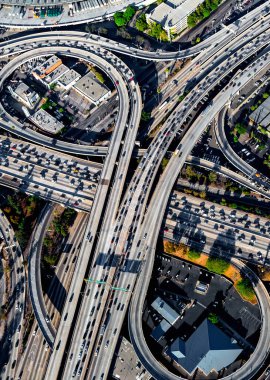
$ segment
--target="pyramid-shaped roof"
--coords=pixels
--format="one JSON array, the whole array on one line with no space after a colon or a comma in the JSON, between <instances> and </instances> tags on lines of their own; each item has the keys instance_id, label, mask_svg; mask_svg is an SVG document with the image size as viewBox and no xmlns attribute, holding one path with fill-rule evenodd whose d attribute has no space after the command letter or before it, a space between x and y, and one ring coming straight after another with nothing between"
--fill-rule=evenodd
<instances>
[{"instance_id":1,"label":"pyramid-shaped roof","mask_svg":"<svg viewBox=\"0 0 270 380\"><path fill-rule=\"evenodd\" d=\"M218 371L227 366L236 360L242 350L234 339L232 339L206 318L202 323L186 342L178 338L174 341L168 349L166 353L170 356L188 372L192 373L196 368L200 368L206 375L213 370Z\"/></svg>"}]
</instances>

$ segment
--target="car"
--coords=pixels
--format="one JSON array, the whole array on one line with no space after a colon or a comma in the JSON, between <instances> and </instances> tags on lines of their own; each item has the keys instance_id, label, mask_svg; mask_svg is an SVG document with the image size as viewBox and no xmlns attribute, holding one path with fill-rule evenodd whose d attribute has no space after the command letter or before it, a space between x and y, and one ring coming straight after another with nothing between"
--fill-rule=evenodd
<instances>
[{"instance_id":1,"label":"car","mask_svg":"<svg viewBox=\"0 0 270 380\"><path fill-rule=\"evenodd\" d=\"M32 336L35 336L37 332L35 329L32 334Z\"/></svg>"},{"instance_id":2,"label":"car","mask_svg":"<svg viewBox=\"0 0 270 380\"><path fill-rule=\"evenodd\" d=\"M50 318L47 316L45 319L46 323L50 323Z\"/></svg>"}]
</instances>

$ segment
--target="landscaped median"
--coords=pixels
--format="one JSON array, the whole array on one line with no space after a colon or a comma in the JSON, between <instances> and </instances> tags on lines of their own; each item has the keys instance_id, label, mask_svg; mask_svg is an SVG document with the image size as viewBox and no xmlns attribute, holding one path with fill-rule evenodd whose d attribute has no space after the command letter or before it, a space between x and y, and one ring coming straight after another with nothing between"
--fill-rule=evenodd
<instances>
[{"instance_id":1,"label":"landscaped median","mask_svg":"<svg viewBox=\"0 0 270 380\"><path fill-rule=\"evenodd\" d=\"M242 277L239 270L233 265L229 262L223 259L216 257L209 257L207 254L198 252L188 247L183 244L176 244L166 240L164 240L164 252L180 258L206 268L210 271L218 274L223 275L229 279L233 282L235 288L242 298L247 301L253 304L257 304L257 299L254 290L250 281L246 278Z\"/></svg>"}]
</instances>

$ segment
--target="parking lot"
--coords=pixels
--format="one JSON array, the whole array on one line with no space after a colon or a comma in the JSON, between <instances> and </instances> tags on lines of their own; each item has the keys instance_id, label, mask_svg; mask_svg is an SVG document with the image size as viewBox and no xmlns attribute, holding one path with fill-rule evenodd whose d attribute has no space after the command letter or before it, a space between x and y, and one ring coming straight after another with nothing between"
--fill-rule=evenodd
<instances>
[{"instance_id":1,"label":"parking lot","mask_svg":"<svg viewBox=\"0 0 270 380\"><path fill-rule=\"evenodd\" d=\"M176 321L163 335L156 343L152 337L149 341L150 347L154 348L161 352L178 337L186 341L196 328L211 312L217 314L224 330L231 336L236 338L239 343L245 350L245 356L256 344L261 323L260 318L260 311L258 305L253 305L243 300L236 291L231 281L222 276L210 272L206 269L180 259L172 257L169 255L159 253L156 258L156 263L149 291L149 294L143 317L147 330L150 334L160 323L164 318L151 306L154 300L159 297L167 304L178 313L180 317Z\"/></svg>"}]
</instances>

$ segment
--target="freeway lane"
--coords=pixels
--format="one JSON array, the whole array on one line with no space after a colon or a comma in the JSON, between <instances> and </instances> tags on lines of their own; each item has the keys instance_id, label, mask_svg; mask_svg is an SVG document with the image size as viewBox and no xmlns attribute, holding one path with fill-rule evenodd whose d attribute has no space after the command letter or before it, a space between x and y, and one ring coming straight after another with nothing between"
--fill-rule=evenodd
<instances>
[{"instance_id":1,"label":"freeway lane","mask_svg":"<svg viewBox=\"0 0 270 380\"><path fill-rule=\"evenodd\" d=\"M133 145L128 139L135 142L136 135L141 112L141 101L138 86L132 83L130 72L126 65L113 55L108 59L113 59L114 64L118 66L119 72L112 66L110 72L117 72L119 79L119 83L118 90L121 89L119 96L120 104L120 111L117 120L120 120L120 125L116 127L113 133L110 146L107 155L101 176L101 181L97 191L92 210L86 231L86 235L81 248L83 258L78 265L78 273L76 278L71 285L70 292L72 299L72 305L67 304L64 311L67 315L66 321L61 321L56 340L56 344L60 347L57 352L54 351L50 361L46 377L48 379L53 379L59 371L61 363L65 350L79 295L92 248L94 240L91 236L96 236L97 231L107 195L117 158L119 157L121 144L124 134L126 126L129 128L121 151L126 151L126 157L122 154L115 176L115 179L117 174L120 187L124 184L124 175L120 178L119 168L124 164L124 174L126 172ZM129 83L130 97L130 105L129 105L127 89L125 85L124 79ZM131 115L128 124L127 122L129 107L131 111ZM123 79L120 75L119 71L123 75Z\"/></svg>"},{"instance_id":2,"label":"freeway lane","mask_svg":"<svg viewBox=\"0 0 270 380\"><path fill-rule=\"evenodd\" d=\"M95 254L92 261L93 263L100 261L100 257L109 249L113 235L115 226L114 221L116 217L122 192L125 184L125 181L138 129L141 115L141 109L142 107L139 86L133 81L129 81L129 85L131 98L130 101L132 106L131 110L132 110L129 121L129 125L119 159L117 164L117 168L113 185L106 207L103 219L104 221L99 232L99 240L96 247ZM93 288L89 290L88 298L84 298L80 311L80 317L77 322L73 335L74 338L69 351L73 353L74 360L69 361L65 369L64 376L71 377L74 370L76 360L79 355L80 347L80 342L82 338L80 331L85 331L88 321L89 311L93 306L88 302L94 299L95 290ZM102 267L93 268L89 275L89 277L99 280L104 276ZM95 331L92 331L91 341L88 347L88 357L91 355L92 343L94 343L94 335ZM113 277L114 266L111 271L106 276L109 278ZM106 297L108 295L105 291L102 302L105 304ZM95 315L97 320L101 318L101 316ZM84 363L87 363L87 357ZM95 326L98 327L98 322ZM101 307L100 314L101 314L102 309Z\"/></svg>"},{"instance_id":3,"label":"freeway lane","mask_svg":"<svg viewBox=\"0 0 270 380\"><path fill-rule=\"evenodd\" d=\"M65 295L67 295L70 284L76 264L77 260L76 256L79 252L80 243L83 236L88 215L87 214L79 213L70 230L68 239L63 249L63 252L55 270L55 274L50 285L47 293L44 298L45 304L53 326L57 329L61 318ZM26 347L16 372L16 376L20 377L23 380L41 380L44 378L46 367L48 363L50 351L48 347L45 346L45 341L43 335L39 329L37 323L35 322L31 330L29 340Z\"/></svg>"},{"instance_id":4,"label":"freeway lane","mask_svg":"<svg viewBox=\"0 0 270 380\"><path fill-rule=\"evenodd\" d=\"M45 235L49 225L53 217L54 207L49 203L44 207L38 220L35 228L31 237L30 246L31 246L28 263L29 270L28 281L31 301L35 316L41 331L49 346L52 347L55 339L56 332L54 327L51 323L44 301L41 281L40 266L42 246Z\"/></svg>"},{"instance_id":5,"label":"freeway lane","mask_svg":"<svg viewBox=\"0 0 270 380\"><path fill-rule=\"evenodd\" d=\"M145 195L143 195L144 191L142 191L142 195L139 196L141 190L144 190L147 183L147 181L152 174L153 169L155 169L154 164L158 167L159 159L161 160L162 156L159 148L163 148L164 149L174 136L172 132L176 132L175 124L178 122L177 126L179 129L184 118L184 116L177 110L173 113L172 118L168 118L168 123L169 127L167 132L165 128L159 133L158 136L151 145L148 151L143 158L141 162L143 162L139 166L146 175L141 182L134 178L132 182L132 186L135 184L134 188L130 186L130 190L133 189L132 192L136 191L137 197L136 201L134 205L128 201L130 206L127 212L128 212L129 217L122 228L125 234L128 228L129 224L135 220L132 216L134 215L133 211L136 210L137 212L137 205L139 205L141 200L143 202ZM118 296L118 301L120 305L121 315L115 312L114 306L110 306L113 312L114 318L111 317L110 321L107 325L105 334L102 337L102 346L98 343L96 346L98 351L97 352L97 357L92 358L95 367L91 367L90 373L94 376L98 378L100 376L106 376L109 368L109 361L108 359L113 351L114 346L116 338L114 338L112 343L111 336L111 331L117 331L117 335L119 332L119 327L123 321L126 306L127 306L130 295L128 293L124 293L120 296ZM122 286L123 283L130 287L132 289L134 282L131 276L130 271L126 271L126 273L124 268L124 272L120 272L117 282L117 286ZM121 255L123 247L128 238L124 237L123 241L117 234L114 237L115 240L120 241L116 248L114 248L114 255L117 257L115 249L119 250L118 251L118 256ZM126 254L129 254L129 259L123 261L126 262L131 261L136 259L138 249L132 253L132 258L129 250ZM193 146L196 141L193 134L190 137L190 141L185 142L189 146ZM188 95L190 99L194 102L196 101L196 96L194 100L195 93L196 89ZM108 339L110 343L110 350L106 351L107 345ZM100 299L100 295L97 299L95 307L99 307L98 303ZM205 78L207 83L206 88L209 87L209 78ZM155 148L158 153L157 159L154 154L153 155ZM75 369L75 374L77 369L79 374L81 369L77 367ZM113 297L114 300L116 300L117 296L116 293ZM190 107L188 111L183 110L185 113L190 112ZM144 170L145 167L148 167L148 171ZM160 141L161 136L165 140ZM137 227L134 226L135 233ZM93 368L95 368L96 372L93 372ZM181 109L182 105L177 108ZM137 239L138 244L140 239ZM130 234L131 238L132 240L132 234ZM83 340L81 340L82 344L83 346ZM132 196L131 198L130 198L132 203ZM230 69L227 67L228 71ZM155 223L152 222L154 226ZM104 270L104 275L106 273ZM221 76L219 74L217 76ZM197 138L199 138L199 134ZM102 326L100 330L101 332ZM211 89L211 82L210 87ZM125 216L125 210L124 213Z\"/></svg>"},{"instance_id":6,"label":"freeway lane","mask_svg":"<svg viewBox=\"0 0 270 380\"><path fill-rule=\"evenodd\" d=\"M181 168L188 154L203 131L215 116L238 90L249 81L249 74L256 71L270 62L267 58L261 66L262 60L259 58L253 68L249 67L241 72L238 76L237 81L233 80L225 87L224 92L217 95L213 102L195 122L183 139L179 148L179 152L171 158L159 182L149 207L141 233L148 231L147 241L144 245L144 251L147 246L153 249L148 250L147 263L144 267L143 273L139 280L135 295L132 300L132 305L129 315L129 323L130 333L133 343L138 355L149 372L157 379L179 379L179 377L172 374L155 360L152 356L145 342L142 331L141 313L153 265L154 257L154 252L153 247L155 247L159 231L169 194L175 182ZM270 301L269 296L260 282L258 282L255 288L261 306L264 324L263 325L259 342L252 356L246 364L229 377L232 379L250 379L260 367L269 351L269 340L266 333L269 329L270 318L266 315L270 309Z\"/></svg>"},{"instance_id":7,"label":"freeway lane","mask_svg":"<svg viewBox=\"0 0 270 380\"><path fill-rule=\"evenodd\" d=\"M163 143L163 139L165 143L165 144L164 148L163 148L165 152L166 141L165 136L159 135L162 137L160 144L158 144L156 149L154 150L158 151L158 148L162 147L161 146L161 142ZM149 163L148 161L146 164L147 168L151 164L158 166L158 163L159 159L157 162L152 158ZM142 191L142 185L141 183L139 187L138 185L138 192L141 191ZM155 166L154 165L153 171L148 170L148 173L151 174L152 172L154 173ZM136 200L138 204L139 200L139 195ZM120 246L118 246L117 250L121 250ZM170 138L167 138L168 142L169 142ZM177 119L179 116L181 115L177 115ZM172 122L173 117L170 121ZM146 176L143 178L146 179ZM136 209L136 205L134 205L135 207ZM129 224L131 221L130 219ZM92 234L95 235L95 233ZM167 130L166 133L168 132ZM145 158L144 161L145 163ZM114 164L115 160L113 163ZM173 139L173 136L172 137ZM128 224L127 225L128 227ZM122 244L123 246L123 243ZM133 254L134 256L134 253Z\"/></svg>"},{"instance_id":8,"label":"freeway lane","mask_svg":"<svg viewBox=\"0 0 270 380\"><path fill-rule=\"evenodd\" d=\"M188 245L196 245L198 250L204 249L204 246L210 239L216 248L221 247L220 250L225 255L227 252L228 258L235 255L239 257L243 256L245 260L249 259L258 264L263 264L268 257L270 246L270 240L267 231L270 231L270 223L268 219L260 217L237 210L237 211L231 209L208 201L202 201L191 196L187 196L183 193L174 192L175 199L171 200L165 221L165 227L162 233L165 237L174 240L180 239Z\"/></svg>"},{"instance_id":9,"label":"freeway lane","mask_svg":"<svg viewBox=\"0 0 270 380\"><path fill-rule=\"evenodd\" d=\"M203 41L199 44L188 49L172 52L157 51L157 52L146 51L111 40L105 37L79 32L74 32L68 36L71 41L75 33L76 35L77 41L80 41L80 37L87 37L92 43L96 43L106 49L127 55L131 55L142 59L157 60L169 60L182 59L187 57L191 57L201 52L201 50L211 47L211 46L221 42L225 43L229 41L233 35L252 27L255 22L269 13L269 8L270 2L267 0L265 3L257 7L242 17ZM34 37L30 36L19 37L13 40L14 45L6 44L6 42L0 44L0 48L3 47L3 55L16 54L20 52L20 41L30 40ZM61 34L67 34L72 32L58 30L57 32L42 32L42 38L47 37L53 33L57 41Z\"/></svg>"},{"instance_id":10,"label":"freeway lane","mask_svg":"<svg viewBox=\"0 0 270 380\"><path fill-rule=\"evenodd\" d=\"M7 358L1 355L1 369L0 378L3 379L14 376L20 348L22 343L22 335L24 313L25 297L25 269L24 269L22 252L13 230L7 218L4 213L0 210L0 234L3 238L6 244L6 251L10 259L11 277L10 275L11 287L11 291L9 299L7 300L9 315L8 313L7 326L7 330L3 338L4 340L1 345L1 350L7 354ZM3 367L4 361L8 364Z\"/></svg>"}]
</instances>

